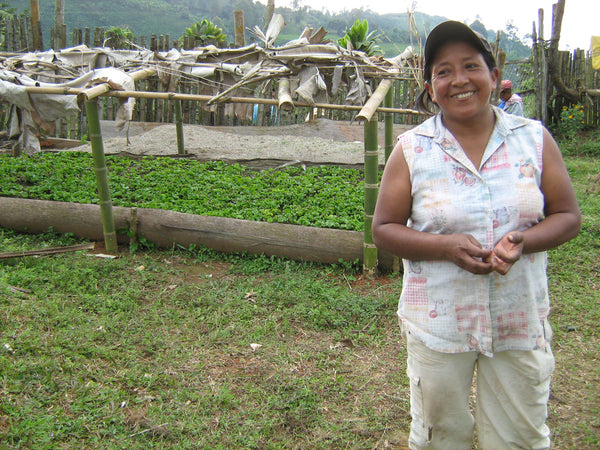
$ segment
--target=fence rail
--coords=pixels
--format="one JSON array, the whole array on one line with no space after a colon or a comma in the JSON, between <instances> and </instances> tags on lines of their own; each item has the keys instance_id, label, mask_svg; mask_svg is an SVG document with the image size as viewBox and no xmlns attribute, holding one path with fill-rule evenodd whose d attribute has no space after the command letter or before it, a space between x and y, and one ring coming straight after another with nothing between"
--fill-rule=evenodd
<instances>
[{"instance_id":1,"label":"fence rail","mask_svg":"<svg viewBox=\"0 0 600 450\"><path fill-rule=\"evenodd\" d=\"M351 121L355 113L341 110L321 110L305 107L298 107L291 111L280 110L275 107L257 104L245 106L253 109L250 120L239 120L231 111L232 105L218 104L210 108L203 102L185 100L181 102L184 123L206 125L287 125L300 123L316 115L335 120ZM560 121L560 113L563 107L572 105L564 97L550 94L547 108L549 113L547 119L533 106L527 109L527 104L535 105L539 100L540 92L532 86L528 86L526 78L547 78L546 68L533 67L531 59L517 62L508 62L504 69L505 76L517 81L515 90L523 96L529 116L543 120L548 125ZM560 72L565 84L579 88L600 89L599 71L592 70L591 56L581 49L573 52L560 52L561 61ZM29 52L33 48L31 18L21 17L8 20L0 23L0 48L5 54ZM173 101L141 97L136 104L133 120L148 122L174 122ZM414 109L419 88L416 78L407 78L394 81L393 108ZM110 44L111 35L102 26L92 29L88 27L84 29L74 29L71 34L72 46L84 44L89 47L102 47ZM171 40L170 35L152 35L131 38L131 43L125 41L120 48L128 49L137 46L160 52L181 46L179 40ZM86 122L83 114L77 119L57 121L55 135L62 138L82 139L87 133ZM592 127L600 127L600 98L581 93L581 101L586 113L585 122ZM101 101L103 106L101 119L112 120L118 107L118 99L105 97ZM161 86L155 77L136 82L136 90L158 92ZM423 120L423 116L411 114L394 114L394 124L417 124ZM200 88L197 82L180 82L177 92L187 94L200 94ZM5 124L9 106L0 100L0 124ZM330 102L342 105L346 93L342 91ZM181 48L191 48L191 42L185 41ZM67 36L66 30L62 30L61 36ZM62 48L68 47L66 41Z\"/></svg>"}]
</instances>

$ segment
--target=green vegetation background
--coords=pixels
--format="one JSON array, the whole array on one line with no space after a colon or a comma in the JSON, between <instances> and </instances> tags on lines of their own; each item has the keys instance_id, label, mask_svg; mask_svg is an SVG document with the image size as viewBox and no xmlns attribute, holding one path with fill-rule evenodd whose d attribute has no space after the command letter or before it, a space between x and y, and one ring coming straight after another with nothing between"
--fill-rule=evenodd
<instances>
[{"instance_id":1,"label":"green vegetation background","mask_svg":"<svg viewBox=\"0 0 600 450\"><path fill-rule=\"evenodd\" d=\"M228 42L234 42L233 10L244 10L245 27L251 29L256 25L264 29L265 5L251 0L85 0L75 1L66 0L65 5L65 20L69 37L75 28L102 27L108 29L113 27L128 28L135 36L168 35L172 41L183 35L186 27L205 18L210 20L223 29L228 37ZM368 19L370 29L382 34L380 45L388 58L401 53L407 45L419 46L419 42L410 41L407 12L381 15L368 10L368 5L361 9L355 9L333 14L325 9L317 10L304 6L293 9L276 7L276 11L284 16L286 25L275 45L280 45L299 36L305 27L324 27L328 32L328 38L337 41L357 19ZM529 57L531 49L518 38L514 27L501 30L501 45L509 60ZM54 1L43 1L39 3L45 47L50 44L50 30L54 22ZM428 31L447 18L431 14L415 13L417 28L423 40ZM20 13L29 9L29 0L3 0L0 4L4 4ZM479 21L470 25L492 41L496 41L496 30L489 30ZM253 36L246 32L247 42L252 42Z\"/></svg>"}]
</instances>

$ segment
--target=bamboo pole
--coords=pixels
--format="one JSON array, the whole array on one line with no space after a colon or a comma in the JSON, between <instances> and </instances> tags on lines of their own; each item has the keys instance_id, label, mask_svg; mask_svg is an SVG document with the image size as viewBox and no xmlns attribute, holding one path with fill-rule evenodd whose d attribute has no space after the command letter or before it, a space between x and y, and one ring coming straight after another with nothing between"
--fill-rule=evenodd
<instances>
[{"instance_id":1,"label":"bamboo pole","mask_svg":"<svg viewBox=\"0 0 600 450\"><path fill-rule=\"evenodd\" d=\"M377 88L362 108L358 115L356 116L356 120L370 121L379 106L383 101L389 90L393 84L393 80L389 79L383 79L379 84Z\"/></svg>"},{"instance_id":2,"label":"bamboo pole","mask_svg":"<svg viewBox=\"0 0 600 450\"><path fill-rule=\"evenodd\" d=\"M364 232L363 255L363 273L368 276L374 276L377 272L378 252L372 237L372 226L373 216L377 199L378 189L378 175L379 163L378 140L378 122L376 117L365 122L364 127L364 175L365 179L364 186Z\"/></svg>"},{"instance_id":3,"label":"bamboo pole","mask_svg":"<svg viewBox=\"0 0 600 450\"><path fill-rule=\"evenodd\" d=\"M290 87L290 80L287 78L282 78L278 80L278 107L283 110L290 111L294 109L294 104L291 96Z\"/></svg>"},{"instance_id":4,"label":"bamboo pole","mask_svg":"<svg viewBox=\"0 0 600 450\"><path fill-rule=\"evenodd\" d=\"M98 94L110 97L125 98L168 99L166 100L184 100L200 102L207 102L214 97L205 95L164 92L122 91L111 90ZM74 95L80 95L84 94L85 89L64 87L40 87L30 86L25 89L31 93ZM320 103L294 102L295 107L306 107L313 108L332 109L344 111L361 111L364 107L353 105L347 105ZM230 97L222 101L222 103L240 103L255 104L278 105L280 100L249 97ZM418 111L410 109L392 108L378 107L375 111L384 113L389 112L400 114L409 114L420 115ZM82 97L84 101L86 97Z\"/></svg>"},{"instance_id":5,"label":"bamboo pole","mask_svg":"<svg viewBox=\"0 0 600 450\"><path fill-rule=\"evenodd\" d=\"M32 26L33 42L34 50L39 51L43 51L43 45L42 26L41 22L39 4L39 0L30 0L30 10L32 22Z\"/></svg>"},{"instance_id":6,"label":"bamboo pole","mask_svg":"<svg viewBox=\"0 0 600 450\"><path fill-rule=\"evenodd\" d=\"M234 10L234 23L235 43L236 47L245 47L244 16L244 11L240 10Z\"/></svg>"},{"instance_id":7,"label":"bamboo pole","mask_svg":"<svg viewBox=\"0 0 600 450\"><path fill-rule=\"evenodd\" d=\"M181 101L177 99L174 103L174 110L176 127L177 141L178 154L182 155L186 154L184 143L183 127L183 123L181 109Z\"/></svg>"},{"instance_id":8,"label":"bamboo pole","mask_svg":"<svg viewBox=\"0 0 600 450\"><path fill-rule=\"evenodd\" d=\"M394 119L392 111L384 113L385 131L385 145L384 149L385 153L385 162L387 163L388 160L394 147L394 132L393 127L394 123L393 119ZM383 103L385 107L393 107L394 91L394 86L388 92ZM398 256L394 255L392 258L392 269L394 273L400 273L400 262Z\"/></svg>"},{"instance_id":9,"label":"bamboo pole","mask_svg":"<svg viewBox=\"0 0 600 450\"><path fill-rule=\"evenodd\" d=\"M393 127L394 123L394 116L393 112L387 111L384 113L385 133L385 162L389 158L394 146L394 131ZM384 102L384 107L389 108L393 107L394 90L393 86L389 90L385 97Z\"/></svg>"},{"instance_id":10,"label":"bamboo pole","mask_svg":"<svg viewBox=\"0 0 600 450\"><path fill-rule=\"evenodd\" d=\"M65 24L65 0L55 0L55 7L54 28L55 32L53 48L56 50L58 50L66 47L66 30L64 26Z\"/></svg>"},{"instance_id":11,"label":"bamboo pole","mask_svg":"<svg viewBox=\"0 0 600 450\"><path fill-rule=\"evenodd\" d=\"M107 93L111 91L110 83L106 82L92 87L87 89L81 90L77 94L79 103L90 100ZM156 74L156 69L152 68L144 68L128 74L133 80L135 82ZM133 97L131 94L127 97Z\"/></svg>"},{"instance_id":12,"label":"bamboo pole","mask_svg":"<svg viewBox=\"0 0 600 450\"><path fill-rule=\"evenodd\" d=\"M111 199L108 181L108 171L106 165L99 118L97 100L85 100L85 105L93 157L94 161L98 192L106 251L109 253L117 253L117 239Z\"/></svg>"},{"instance_id":13,"label":"bamboo pole","mask_svg":"<svg viewBox=\"0 0 600 450\"><path fill-rule=\"evenodd\" d=\"M268 28L274 13L275 5L275 1L273 0L268 0L267 3L265 17L265 30Z\"/></svg>"}]
</instances>

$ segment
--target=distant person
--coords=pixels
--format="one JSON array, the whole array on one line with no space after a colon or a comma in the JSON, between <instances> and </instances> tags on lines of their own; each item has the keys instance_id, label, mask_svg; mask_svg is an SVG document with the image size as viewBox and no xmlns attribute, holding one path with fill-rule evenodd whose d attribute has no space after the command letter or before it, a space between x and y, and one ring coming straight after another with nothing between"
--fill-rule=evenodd
<instances>
[{"instance_id":1,"label":"distant person","mask_svg":"<svg viewBox=\"0 0 600 450\"><path fill-rule=\"evenodd\" d=\"M513 84L510 80L505 79L501 81L500 100L499 107L503 109L505 112L519 116L524 116L524 111L522 98L517 94L512 92Z\"/></svg>"},{"instance_id":2,"label":"distant person","mask_svg":"<svg viewBox=\"0 0 600 450\"><path fill-rule=\"evenodd\" d=\"M403 258L404 270L398 313L407 350L407 374L410 380L411 425L408 446L413 450L455 450L472 448L474 427L480 449L550 449L550 430L545 423L554 361L550 343L552 333L548 318L550 306L546 269L547 252L579 234L581 216L574 191L556 142L539 121L508 114L489 102L500 75L489 42L462 22L446 21L434 28L427 38L424 53L424 89L416 102L420 110L434 116L400 136L384 169L372 227L375 245ZM476 372L474 417L470 408L471 387Z\"/></svg>"}]
</instances>

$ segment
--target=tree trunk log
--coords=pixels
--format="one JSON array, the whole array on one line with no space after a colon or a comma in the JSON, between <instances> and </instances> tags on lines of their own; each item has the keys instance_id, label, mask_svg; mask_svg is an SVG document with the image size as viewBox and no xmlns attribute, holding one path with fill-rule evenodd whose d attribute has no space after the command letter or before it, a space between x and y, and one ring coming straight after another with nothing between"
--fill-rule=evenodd
<instances>
[{"instance_id":1,"label":"tree trunk log","mask_svg":"<svg viewBox=\"0 0 600 450\"><path fill-rule=\"evenodd\" d=\"M160 247L168 248L178 245L187 248L200 245L224 252L243 252L330 264L342 261L353 262L357 260L363 262L363 232L357 232L286 224L270 223L188 214L165 210L113 207L115 225L118 241L123 244L129 243L128 230ZM50 228L59 233L72 233L77 236L97 241L103 241L103 229L99 205L0 197L0 227L27 233L44 233ZM390 270L393 266L392 254L379 251L379 268Z\"/></svg>"}]
</instances>

